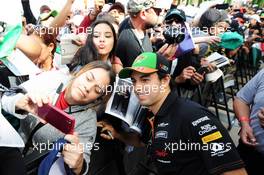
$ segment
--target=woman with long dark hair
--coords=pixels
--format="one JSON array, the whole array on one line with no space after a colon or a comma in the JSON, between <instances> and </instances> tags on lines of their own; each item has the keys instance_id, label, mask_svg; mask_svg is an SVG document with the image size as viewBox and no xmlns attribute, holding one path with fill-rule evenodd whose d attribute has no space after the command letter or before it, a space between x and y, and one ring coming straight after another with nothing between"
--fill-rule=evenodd
<instances>
[{"instance_id":1,"label":"woman with long dark hair","mask_svg":"<svg viewBox=\"0 0 264 175\"><path fill-rule=\"evenodd\" d=\"M97 20L92 24L91 29L92 30L88 31L88 36L85 45L78 50L69 66L71 72L72 71L76 71L85 65L92 61L99 60L101 60L108 63L108 64L113 66L114 71L117 73L122 68L122 64L120 60L116 58L114 54L117 40L117 37L113 25L109 22L105 20ZM119 68L116 67L119 66Z\"/></svg>"}]
</instances>

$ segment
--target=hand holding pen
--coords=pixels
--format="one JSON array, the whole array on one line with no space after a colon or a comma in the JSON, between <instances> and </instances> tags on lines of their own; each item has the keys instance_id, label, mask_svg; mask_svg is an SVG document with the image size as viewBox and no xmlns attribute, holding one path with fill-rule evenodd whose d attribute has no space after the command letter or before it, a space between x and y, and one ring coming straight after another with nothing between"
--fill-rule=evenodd
<instances>
[{"instance_id":1,"label":"hand holding pen","mask_svg":"<svg viewBox=\"0 0 264 175\"><path fill-rule=\"evenodd\" d=\"M102 128L101 131L101 132L100 136L104 138L105 139L109 140L113 140L118 137L118 134L111 124L108 124L110 123L103 121L99 121L101 122L97 122L97 126L101 128Z\"/></svg>"}]
</instances>

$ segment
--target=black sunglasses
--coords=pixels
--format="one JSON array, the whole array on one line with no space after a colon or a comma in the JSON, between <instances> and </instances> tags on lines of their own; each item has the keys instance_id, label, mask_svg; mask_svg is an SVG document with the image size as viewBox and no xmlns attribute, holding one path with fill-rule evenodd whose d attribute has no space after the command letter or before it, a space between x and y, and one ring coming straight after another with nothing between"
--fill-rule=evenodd
<instances>
[{"instance_id":1,"label":"black sunglasses","mask_svg":"<svg viewBox=\"0 0 264 175\"><path fill-rule=\"evenodd\" d=\"M168 24L172 24L173 22L177 23L181 23L181 21L176 18L172 18L164 21L166 22L164 23Z\"/></svg>"},{"instance_id":2,"label":"black sunglasses","mask_svg":"<svg viewBox=\"0 0 264 175\"><path fill-rule=\"evenodd\" d=\"M149 8L152 9L153 9L157 16L159 16L162 11L162 9L153 7Z\"/></svg>"}]
</instances>

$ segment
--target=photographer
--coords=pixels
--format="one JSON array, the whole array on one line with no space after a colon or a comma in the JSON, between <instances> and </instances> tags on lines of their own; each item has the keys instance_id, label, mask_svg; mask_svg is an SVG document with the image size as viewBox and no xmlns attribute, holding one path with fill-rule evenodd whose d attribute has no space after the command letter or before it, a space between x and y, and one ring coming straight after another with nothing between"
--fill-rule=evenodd
<instances>
[{"instance_id":1,"label":"photographer","mask_svg":"<svg viewBox=\"0 0 264 175\"><path fill-rule=\"evenodd\" d=\"M195 50L192 48L191 43L181 49L184 49L183 52L180 56L177 56L177 51L174 57L176 56L178 57L173 60L177 62L176 69L172 72L172 76L177 84L178 84L186 89L192 89L202 82L204 78L204 72L202 71L203 72L198 71L201 66L201 62L204 65L204 62L202 62L198 55L195 54ZM186 42L184 37L189 37L187 36L192 34L188 32L187 25L189 24L185 23L186 19L185 13L182 10L174 8L168 11L165 17L165 21L166 28L164 32L163 33L165 40L165 42L170 43L174 43L178 44L182 42ZM212 68L211 67L210 65L208 71Z\"/></svg>"}]
</instances>

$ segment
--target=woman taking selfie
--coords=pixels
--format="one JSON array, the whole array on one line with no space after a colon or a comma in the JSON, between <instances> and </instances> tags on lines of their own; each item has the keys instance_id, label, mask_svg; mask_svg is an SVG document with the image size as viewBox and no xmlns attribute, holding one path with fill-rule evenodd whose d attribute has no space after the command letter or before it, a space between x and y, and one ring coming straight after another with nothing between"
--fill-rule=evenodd
<instances>
[{"instance_id":1,"label":"woman taking selfie","mask_svg":"<svg viewBox=\"0 0 264 175\"><path fill-rule=\"evenodd\" d=\"M43 104L52 103L56 102L56 106L68 113L75 118L75 131L79 134L65 135L61 132L49 124L45 125L36 131L32 138L33 145L37 145L41 143L51 143L65 136L65 139L70 142L63 150L62 153L64 161L72 170L76 174L87 174L90 160L91 151L96 135L96 107L104 102L107 92L107 87L111 86L113 83L115 75L112 71L111 67L102 61L97 61L89 63L85 66L77 73L71 76L67 76L59 71L52 71L43 73L36 77L20 85L20 87L25 89L28 93L24 94L20 93L16 94L5 94L2 99L3 110L21 119L21 134L25 141L27 140L32 130L39 122L36 118L26 112L37 114L37 108L43 106ZM59 96L55 99L54 95L61 83L65 84Z\"/></svg>"}]
</instances>

